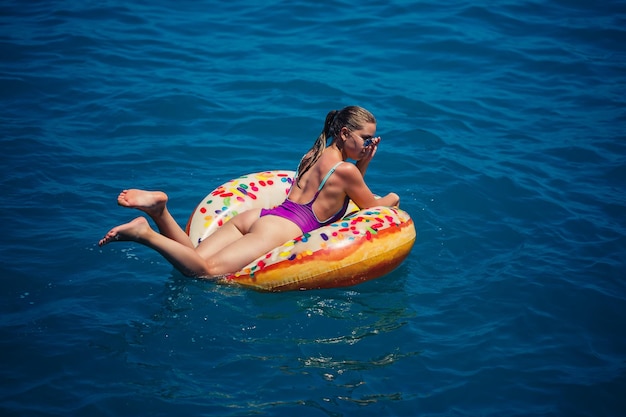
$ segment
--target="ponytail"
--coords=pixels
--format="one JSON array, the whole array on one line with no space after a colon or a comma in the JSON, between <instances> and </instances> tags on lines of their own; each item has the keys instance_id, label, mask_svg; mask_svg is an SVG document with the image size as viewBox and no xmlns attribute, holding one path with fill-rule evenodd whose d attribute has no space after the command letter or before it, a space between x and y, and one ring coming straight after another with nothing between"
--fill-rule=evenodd
<instances>
[{"instance_id":1,"label":"ponytail","mask_svg":"<svg viewBox=\"0 0 626 417\"><path fill-rule=\"evenodd\" d=\"M325 149L328 138L333 137L334 133L331 127L336 116L340 112L337 110L331 110L326 117L323 129L311 148L302 158L298 167L296 183L299 187L299 178L315 164L322 154Z\"/></svg>"}]
</instances>

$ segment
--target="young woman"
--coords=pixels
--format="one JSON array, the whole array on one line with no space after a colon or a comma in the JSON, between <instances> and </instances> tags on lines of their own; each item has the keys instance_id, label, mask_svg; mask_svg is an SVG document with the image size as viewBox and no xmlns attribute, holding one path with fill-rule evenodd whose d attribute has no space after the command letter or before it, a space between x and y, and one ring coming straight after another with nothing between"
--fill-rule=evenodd
<instances>
[{"instance_id":1,"label":"young woman","mask_svg":"<svg viewBox=\"0 0 626 417\"><path fill-rule=\"evenodd\" d=\"M392 192L377 200L364 181L364 174L380 143L380 137L375 137L376 121L373 115L362 107L350 106L338 111L328 112L323 130L312 147L300 162L293 184L286 200L274 209L252 209L237 215L194 248L193 244L169 212L166 205L168 198L164 192L132 189L122 191L118 197L118 205L143 211L154 221L160 233L155 232L144 217L138 217L130 222L113 228L99 242L99 246L118 241L134 241L156 250L177 269L187 276L210 278L236 272L255 259L284 243L314 229L331 223L344 216L349 198L361 209L379 205L394 206L399 205L399 196ZM348 159L356 160L355 164L344 162ZM331 143L327 147L327 140L331 138Z\"/></svg>"}]
</instances>

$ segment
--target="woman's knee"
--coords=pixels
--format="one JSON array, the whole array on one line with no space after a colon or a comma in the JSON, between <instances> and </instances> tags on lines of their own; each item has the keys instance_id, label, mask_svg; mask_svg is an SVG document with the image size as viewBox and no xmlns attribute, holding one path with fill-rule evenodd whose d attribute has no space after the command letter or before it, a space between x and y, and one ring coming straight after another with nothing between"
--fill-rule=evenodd
<instances>
[{"instance_id":1,"label":"woman's knee","mask_svg":"<svg viewBox=\"0 0 626 417\"><path fill-rule=\"evenodd\" d=\"M218 262L213 262L207 261L206 272L209 277L220 277L232 273L236 272L236 270L230 270L224 265Z\"/></svg>"}]
</instances>

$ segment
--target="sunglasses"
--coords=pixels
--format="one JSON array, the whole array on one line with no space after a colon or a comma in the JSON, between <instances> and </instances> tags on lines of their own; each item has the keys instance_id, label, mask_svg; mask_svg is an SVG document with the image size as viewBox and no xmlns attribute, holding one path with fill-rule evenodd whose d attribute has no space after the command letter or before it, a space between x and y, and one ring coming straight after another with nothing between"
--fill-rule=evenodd
<instances>
[{"instance_id":1,"label":"sunglasses","mask_svg":"<svg viewBox=\"0 0 626 417\"><path fill-rule=\"evenodd\" d=\"M373 138L364 139L360 138L363 140L363 147L365 147L370 146L373 142L374 138L372 137ZM355 133L351 130L349 131L351 135Z\"/></svg>"}]
</instances>

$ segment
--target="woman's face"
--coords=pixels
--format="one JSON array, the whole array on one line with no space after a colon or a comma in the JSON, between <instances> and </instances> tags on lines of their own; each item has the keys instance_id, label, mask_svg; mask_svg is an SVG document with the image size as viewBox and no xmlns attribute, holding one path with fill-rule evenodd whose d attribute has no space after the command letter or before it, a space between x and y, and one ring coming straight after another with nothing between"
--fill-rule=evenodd
<instances>
[{"instance_id":1,"label":"woman's face","mask_svg":"<svg viewBox=\"0 0 626 417\"><path fill-rule=\"evenodd\" d=\"M372 141L376 132L376 124L372 123L366 123L360 130L351 130L346 127L342 128L342 134L344 149L349 159L360 160L365 154L369 146L374 146L378 143L373 143Z\"/></svg>"}]
</instances>

